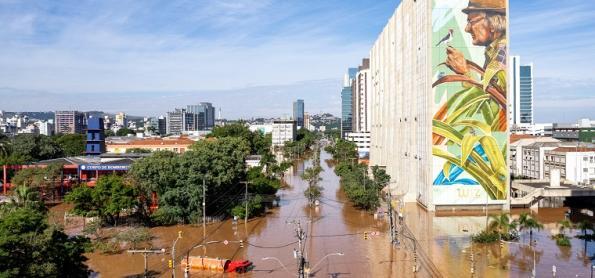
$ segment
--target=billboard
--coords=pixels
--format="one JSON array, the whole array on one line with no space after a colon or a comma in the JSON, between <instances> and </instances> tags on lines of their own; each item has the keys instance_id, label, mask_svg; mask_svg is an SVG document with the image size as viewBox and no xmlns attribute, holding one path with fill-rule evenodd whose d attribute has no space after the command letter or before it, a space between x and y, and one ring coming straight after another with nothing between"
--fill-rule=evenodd
<instances>
[{"instance_id":1,"label":"billboard","mask_svg":"<svg viewBox=\"0 0 595 278\"><path fill-rule=\"evenodd\" d=\"M80 170L85 171L128 171L130 167L130 165L104 165L88 164L84 164L79 166Z\"/></svg>"},{"instance_id":2,"label":"billboard","mask_svg":"<svg viewBox=\"0 0 595 278\"><path fill-rule=\"evenodd\" d=\"M507 105L507 0L432 0L432 40L431 53L433 106L432 133L433 177L433 201L436 205L502 203L506 201L508 194L507 144L508 140Z\"/></svg>"}]
</instances>

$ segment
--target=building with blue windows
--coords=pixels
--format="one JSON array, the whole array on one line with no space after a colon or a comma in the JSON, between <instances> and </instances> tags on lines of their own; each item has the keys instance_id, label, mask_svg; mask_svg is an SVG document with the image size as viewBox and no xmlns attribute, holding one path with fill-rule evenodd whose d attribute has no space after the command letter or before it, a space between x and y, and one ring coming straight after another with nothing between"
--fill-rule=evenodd
<instances>
[{"instance_id":1,"label":"building with blue windows","mask_svg":"<svg viewBox=\"0 0 595 278\"><path fill-rule=\"evenodd\" d=\"M85 150L85 154L89 156L97 156L105 152L105 146L104 123L103 118L88 117L87 122L87 134Z\"/></svg>"},{"instance_id":2,"label":"building with blue windows","mask_svg":"<svg viewBox=\"0 0 595 278\"><path fill-rule=\"evenodd\" d=\"M347 73L345 74L343 87L341 91L342 112L341 113L341 134L342 138L346 138L346 134L353 131L352 125L353 121L353 93L352 88L353 82L358 71L358 68L349 68Z\"/></svg>"},{"instance_id":3,"label":"building with blue windows","mask_svg":"<svg viewBox=\"0 0 595 278\"><path fill-rule=\"evenodd\" d=\"M293 103L293 120L296 121L298 130L299 128L304 128L304 101L300 99L299 99L294 102Z\"/></svg>"},{"instance_id":4,"label":"building with blue windows","mask_svg":"<svg viewBox=\"0 0 595 278\"><path fill-rule=\"evenodd\" d=\"M509 102L510 106L509 119L511 126L528 125L532 125L534 122L533 97L534 93L533 74L533 64L521 65L519 56L511 56L511 63L509 71L511 81L509 90L510 92L510 98Z\"/></svg>"}]
</instances>

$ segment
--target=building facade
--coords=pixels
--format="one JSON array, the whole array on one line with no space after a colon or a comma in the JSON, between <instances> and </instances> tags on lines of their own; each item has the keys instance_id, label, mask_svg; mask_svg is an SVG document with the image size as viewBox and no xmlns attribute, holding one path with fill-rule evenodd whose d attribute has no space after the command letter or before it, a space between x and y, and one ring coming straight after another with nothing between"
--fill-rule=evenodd
<instances>
[{"instance_id":1,"label":"building facade","mask_svg":"<svg viewBox=\"0 0 595 278\"><path fill-rule=\"evenodd\" d=\"M297 134L297 125L296 121L292 120L277 120L273 121L272 132L272 146L275 147L283 146L287 142L291 142L295 141Z\"/></svg>"},{"instance_id":2,"label":"building facade","mask_svg":"<svg viewBox=\"0 0 595 278\"><path fill-rule=\"evenodd\" d=\"M115 115L115 124L121 127L128 127L128 121L127 116L124 112L120 112Z\"/></svg>"},{"instance_id":3,"label":"building facade","mask_svg":"<svg viewBox=\"0 0 595 278\"><path fill-rule=\"evenodd\" d=\"M359 158L367 158L369 157L370 149L370 133L368 132L349 132L351 133L347 133L347 135L346 140L350 141L356 144Z\"/></svg>"},{"instance_id":4,"label":"building facade","mask_svg":"<svg viewBox=\"0 0 595 278\"><path fill-rule=\"evenodd\" d=\"M294 102L293 103L293 120L295 120L297 125L298 130L299 129L304 127L304 113L305 115L304 108L304 101L300 99L299 99Z\"/></svg>"},{"instance_id":5,"label":"building facade","mask_svg":"<svg viewBox=\"0 0 595 278\"><path fill-rule=\"evenodd\" d=\"M55 117L54 121L55 125L55 134L64 134L83 133L86 128L86 118L84 113L76 111L55 111Z\"/></svg>"},{"instance_id":6,"label":"building facade","mask_svg":"<svg viewBox=\"0 0 595 278\"><path fill-rule=\"evenodd\" d=\"M112 141L106 143L106 149L108 153L123 154L128 152L132 149L141 149L148 150L152 152L157 151L171 151L177 153L184 153L195 141L192 140L186 137L181 137L177 138L155 138L135 140L125 141L122 142Z\"/></svg>"},{"instance_id":7,"label":"building facade","mask_svg":"<svg viewBox=\"0 0 595 278\"><path fill-rule=\"evenodd\" d=\"M347 72L344 77L343 87L341 91L341 104L342 102L341 111L341 134L342 138L346 138L346 134L353 131L352 125L353 123L353 99L352 84L356 74L357 74L357 68L349 68Z\"/></svg>"},{"instance_id":8,"label":"building facade","mask_svg":"<svg viewBox=\"0 0 595 278\"><path fill-rule=\"evenodd\" d=\"M402 195L405 202L417 202L431 211L442 208L484 206L487 199L490 205L507 208L509 192L509 177L506 147L508 140L507 70L507 1L488 1L482 8L470 7L468 0L439 1L424 0L403 0L383 30L370 51L371 99L371 132L370 165L383 167L396 182L391 185L393 194ZM489 38L474 36L475 28L468 28L468 18L480 18L483 12L495 26L481 30L490 33ZM447 65L453 59L473 62L474 68Z\"/></svg>"},{"instance_id":9,"label":"building facade","mask_svg":"<svg viewBox=\"0 0 595 278\"><path fill-rule=\"evenodd\" d=\"M87 134L86 139L85 154L89 156L96 156L101 154L106 151L105 143L105 139L103 118L95 118L91 117L87 119Z\"/></svg>"},{"instance_id":10,"label":"building facade","mask_svg":"<svg viewBox=\"0 0 595 278\"><path fill-rule=\"evenodd\" d=\"M215 109L211 103L207 102L202 102L196 105L188 105L186 111L195 115L192 116L193 125L188 127L188 131L210 130L214 127L215 123Z\"/></svg>"},{"instance_id":11,"label":"building facade","mask_svg":"<svg viewBox=\"0 0 595 278\"><path fill-rule=\"evenodd\" d=\"M175 135L183 134L182 133L186 124L186 119L187 119L186 115L187 113L185 109L176 109L172 112L168 112L166 118L166 134Z\"/></svg>"},{"instance_id":12,"label":"building facade","mask_svg":"<svg viewBox=\"0 0 595 278\"><path fill-rule=\"evenodd\" d=\"M354 80L354 85L352 89L352 116L353 114L352 129L355 132L369 132L371 127L371 121L370 117L371 103L370 99L371 97L370 69L369 64L369 59L363 59Z\"/></svg>"},{"instance_id":13,"label":"building facade","mask_svg":"<svg viewBox=\"0 0 595 278\"><path fill-rule=\"evenodd\" d=\"M560 147L545 152L544 161L544 177L549 180L550 174L556 168L560 173L560 178L564 179L569 182L576 184L587 185L595 184L595 148L573 147Z\"/></svg>"}]
</instances>

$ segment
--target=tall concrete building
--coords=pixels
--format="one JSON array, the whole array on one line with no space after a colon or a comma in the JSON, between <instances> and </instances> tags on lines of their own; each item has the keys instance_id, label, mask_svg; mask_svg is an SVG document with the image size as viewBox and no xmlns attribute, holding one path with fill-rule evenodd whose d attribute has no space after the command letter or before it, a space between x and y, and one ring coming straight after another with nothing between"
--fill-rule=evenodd
<instances>
[{"instance_id":1,"label":"tall concrete building","mask_svg":"<svg viewBox=\"0 0 595 278\"><path fill-rule=\"evenodd\" d=\"M299 99L293 102L293 120L295 120L297 125L298 129L304 127L304 101L300 99Z\"/></svg>"},{"instance_id":2,"label":"tall concrete building","mask_svg":"<svg viewBox=\"0 0 595 278\"><path fill-rule=\"evenodd\" d=\"M353 99L352 84L356 74L357 74L357 68L349 68L347 72L344 77L343 87L341 91L341 100L342 104L341 119L341 134L342 138L346 138L346 134L353 130L352 126L353 120Z\"/></svg>"},{"instance_id":3,"label":"tall concrete building","mask_svg":"<svg viewBox=\"0 0 595 278\"><path fill-rule=\"evenodd\" d=\"M533 63L521 65L520 56L511 56L509 68L509 78L511 81L509 87L510 94L509 109L510 109L509 118L511 125L530 125L534 124L534 112L533 97L534 93L533 72Z\"/></svg>"},{"instance_id":4,"label":"tall concrete building","mask_svg":"<svg viewBox=\"0 0 595 278\"><path fill-rule=\"evenodd\" d=\"M508 141L506 86L507 72L507 0L486 1L479 6L475 1L461 0L443 1L421 0L402 0L370 51L371 99L371 120L370 165L384 167L392 179L391 191L407 202L417 202L429 210L461 208L481 208L488 204L495 207L508 208L509 189L506 145ZM470 34L478 31L487 32L489 36Z\"/></svg>"},{"instance_id":5,"label":"tall concrete building","mask_svg":"<svg viewBox=\"0 0 595 278\"><path fill-rule=\"evenodd\" d=\"M122 127L127 127L128 125L127 115L123 112L120 112L115 115L115 124Z\"/></svg>"},{"instance_id":6,"label":"tall concrete building","mask_svg":"<svg viewBox=\"0 0 595 278\"><path fill-rule=\"evenodd\" d=\"M352 114L353 118L352 123L352 131L357 132L369 132L371 127L370 111L371 105L371 90L370 75L369 58L362 59L362 65L360 65L354 79L354 85L352 88Z\"/></svg>"},{"instance_id":7,"label":"tall concrete building","mask_svg":"<svg viewBox=\"0 0 595 278\"><path fill-rule=\"evenodd\" d=\"M166 118L166 134L179 135L184 131L187 125L188 114L185 109L176 109L172 112L168 112Z\"/></svg>"},{"instance_id":8,"label":"tall concrete building","mask_svg":"<svg viewBox=\"0 0 595 278\"><path fill-rule=\"evenodd\" d=\"M55 111L55 117L54 121L55 125L55 134L62 134L83 133L86 128L86 119L84 113L77 111Z\"/></svg>"}]
</instances>

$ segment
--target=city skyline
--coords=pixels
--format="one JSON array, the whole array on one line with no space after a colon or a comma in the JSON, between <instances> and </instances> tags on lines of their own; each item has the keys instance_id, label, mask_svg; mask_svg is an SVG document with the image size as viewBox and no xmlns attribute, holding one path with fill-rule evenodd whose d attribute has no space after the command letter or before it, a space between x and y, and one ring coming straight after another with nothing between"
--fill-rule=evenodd
<instances>
[{"instance_id":1,"label":"city skyline","mask_svg":"<svg viewBox=\"0 0 595 278\"><path fill-rule=\"evenodd\" d=\"M309 103L308 112L327 112L338 115L340 111L340 99L335 92L341 89L341 77L346 68L356 66L361 59L367 57L369 48L400 1L376 1L372 4L334 1L322 3L285 3L277 1L221 1L182 9L179 2L156 3L154 9L143 9L135 4L119 5L115 2L75 5L40 2L35 5L9 1L0 2L0 20L6 28L0 31L0 37L5 41L0 58L0 95L5 101L0 109L17 111L82 110L124 111L133 115L159 115L180 104L183 98L189 97L220 104L225 118L245 118L253 116L282 116L290 111L292 99L300 98ZM571 122L580 117L593 117L595 101L590 93L595 87L595 80L583 74L595 69L590 63L595 54L588 50L594 41L591 15L595 9L595 4L582 1L570 1L561 5L559 1L510 1L511 54L535 65L535 122ZM545 19L568 13L574 14L561 20L549 21ZM32 103L30 97L41 100ZM552 109L562 113L547 113Z\"/></svg>"}]
</instances>

